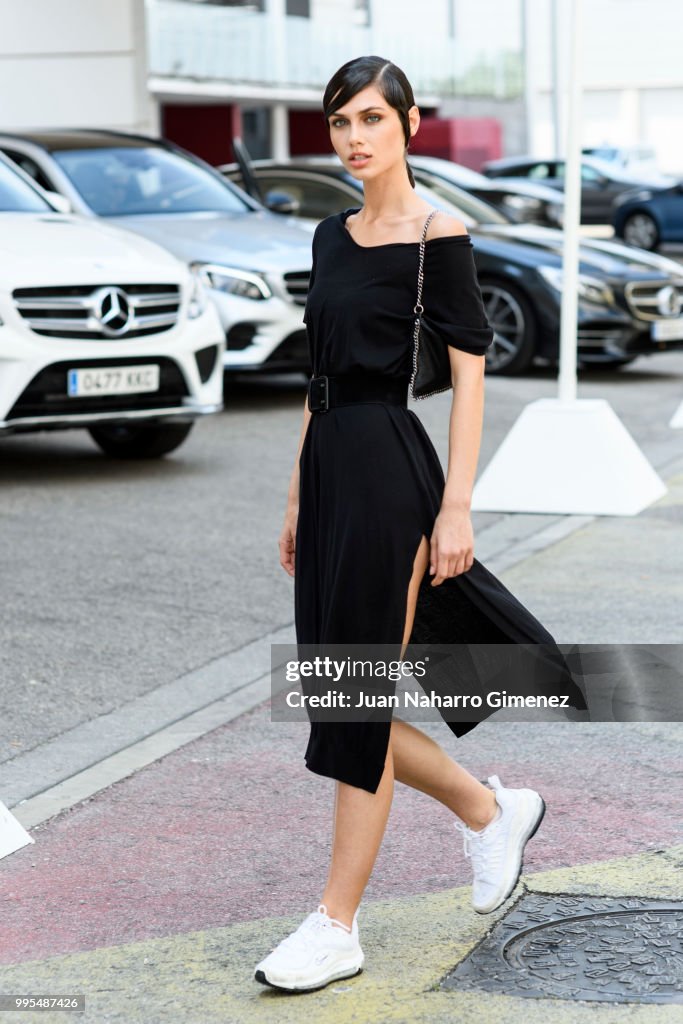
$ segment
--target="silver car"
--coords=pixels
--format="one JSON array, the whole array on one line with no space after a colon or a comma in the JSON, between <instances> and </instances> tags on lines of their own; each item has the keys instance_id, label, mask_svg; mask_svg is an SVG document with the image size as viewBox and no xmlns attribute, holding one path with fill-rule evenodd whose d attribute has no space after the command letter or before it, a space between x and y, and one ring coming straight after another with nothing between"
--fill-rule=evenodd
<instances>
[{"instance_id":1,"label":"silver car","mask_svg":"<svg viewBox=\"0 0 683 1024\"><path fill-rule=\"evenodd\" d=\"M309 355L303 315L311 268L311 228L269 210L228 181L207 164L173 144L148 137L108 131L80 130L55 130L16 134L0 133L0 149L44 189L67 198L73 212L108 219L161 245L200 273L217 308L226 337L224 368L231 371L309 371Z\"/></svg>"}]
</instances>

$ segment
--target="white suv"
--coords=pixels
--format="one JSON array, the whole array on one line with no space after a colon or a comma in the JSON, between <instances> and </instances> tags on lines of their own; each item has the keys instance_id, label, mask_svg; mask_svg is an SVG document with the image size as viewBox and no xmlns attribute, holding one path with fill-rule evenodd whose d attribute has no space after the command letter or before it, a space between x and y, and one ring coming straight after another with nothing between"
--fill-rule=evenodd
<instances>
[{"instance_id":1,"label":"white suv","mask_svg":"<svg viewBox=\"0 0 683 1024\"><path fill-rule=\"evenodd\" d=\"M182 443L198 416L222 410L224 336L216 313L197 274L160 247L132 233L92 220L57 212L23 174L0 157L0 434L83 427L107 455L132 458L162 456Z\"/></svg>"}]
</instances>

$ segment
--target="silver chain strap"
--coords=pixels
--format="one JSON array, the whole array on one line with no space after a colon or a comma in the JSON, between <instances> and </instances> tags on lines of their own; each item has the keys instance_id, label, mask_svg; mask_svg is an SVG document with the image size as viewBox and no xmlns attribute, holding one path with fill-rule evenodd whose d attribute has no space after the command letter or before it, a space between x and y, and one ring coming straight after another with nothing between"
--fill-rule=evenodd
<instances>
[{"instance_id":1,"label":"silver chain strap","mask_svg":"<svg viewBox=\"0 0 683 1024\"><path fill-rule=\"evenodd\" d=\"M413 392L413 386L417 374L418 362L420 316L424 311L421 301L424 277L424 267L426 236L430 222L439 210L434 209L429 215L425 223L420 241L419 254L418 281L417 301L414 307L415 319L413 338L413 368L409 388L411 396L414 400L420 400L449 389L450 385L435 389L427 394L416 396Z\"/></svg>"},{"instance_id":2,"label":"silver chain strap","mask_svg":"<svg viewBox=\"0 0 683 1024\"><path fill-rule=\"evenodd\" d=\"M424 308L421 303L424 277L424 262L425 254L426 236L430 222L438 211L434 208L429 215L426 221L423 229L419 247L418 287L417 296L417 301L414 307L414 312L419 315L424 312Z\"/></svg>"}]
</instances>

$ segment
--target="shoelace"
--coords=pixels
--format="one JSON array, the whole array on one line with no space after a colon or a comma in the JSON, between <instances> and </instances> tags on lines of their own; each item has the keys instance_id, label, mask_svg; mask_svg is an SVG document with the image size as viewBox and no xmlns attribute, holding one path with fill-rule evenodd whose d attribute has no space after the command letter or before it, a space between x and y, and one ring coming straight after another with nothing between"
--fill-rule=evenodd
<instances>
[{"instance_id":1,"label":"shoelace","mask_svg":"<svg viewBox=\"0 0 683 1024\"><path fill-rule=\"evenodd\" d=\"M502 846L496 842L498 827L502 817L500 817L481 830L476 831L469 828L465 823L458 821L454 822L455 827L463 834L463 847L465 856L471 858L473 868L475 875L486 875L490 869L496 869L502 853Z\"/></svg>"},{"instance_id":2,"label":"shoelace","mask_svg":"<svg viewBox=\"0 0 683 1024\"><path fill-rule=\"evenodd\" d=\"M327 914L327 907L321 903L316 911L311 913L302 923L297 930L288 936L279 944L280 948L302 949L311 947L314 943L317 932L332 929L335 923L341 926L344 931L351 935L351 929L336 919L330 918Z\"/></svg>"}]
</instances>

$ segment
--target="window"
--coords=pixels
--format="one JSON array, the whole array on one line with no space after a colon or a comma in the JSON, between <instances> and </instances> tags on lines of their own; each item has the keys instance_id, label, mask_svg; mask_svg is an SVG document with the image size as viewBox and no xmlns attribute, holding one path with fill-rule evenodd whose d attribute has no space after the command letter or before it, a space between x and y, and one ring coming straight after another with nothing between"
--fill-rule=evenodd
<instances>
[{"instance_id":1,"label":"window","mask_svg":"<svg viewBox=\"0 0 683 1024\"><path fill-rule=\"evenodd\" d=\"M457 215L468 228L481 224L508 224L514 219L502 214L495 206L445 181L413 167L413 172L416 182L428 188L435 194L457 210Z\"/></svg>"},{"instance_id":2,"label":"window","mask_svg":"<svg viewBox=\"0 0 683 1024\"><path fill-rule=\"evenodd\" d=\"M581 164L581 177L583 181L595 183L602 180L602 176L595 169L584 164Z\"/></svg>"},{"instance_id":3,"label":"window","mask_svg":"<svg viewBox=\"0 0 683 1024\"><path fill-rule=\"evenodd\" d=\"M581 166L581 178L583 182L595 183L602 180L602 176L594 168L582 163ZM563 161L557 163L556 175L558 179L564 179L566 174L566 163Z\"/></svg>"},{"instance_id":4,"label":"window","mask_svg":"<svg viewBox=\"0 0 683 1024\"><path fill-rule=\"evenodd\" d=\"M178 213L204 211L246 212L249 208L227 182L185 157L162 148L142 147L93 148L81 150L56 150L52 155L91 209L100 216L118 216L161 213Z\"/></svg>"},{"instance_id":5,"label":"window","mask_svg":"<svg viewBox=\"0 0 683 1024\"><path fill-rule=\"evenodd\" d=\"M54 185L45 174L40 166L30 157L19 151L3 147L3 150L9 158L13 161L41 187L50 191L57 191Z\"/></svg>"},{"instance_id":6,"label":"window","mask_svg":"<svg viewBox=\"0 0 683 1024\"><path fill-rule=\"evenodd\" d=\"M0 212L50 212L51 208L45 200L15 172L1 160L0 163Z\"/></svg>"},{"instance_id":7,"label":"window","mask_svg":"<svg viewBox=\"0 0 683 1024\"><path fill-rule=\"evenodd\" d=\"M321 220L329 215L338 213L353 205L354 201L342 187L312 179L300 178L283 174L270 173L257 175L264 197L270 191L286 192L300 203L297 216ZM362 195L358 194L358 206L362 205Z\"/></svg>"},{"instance_id":8,"label":"window","mask_svg":"<svg viewBox=\"0 0 683 1024\"><path fill-rule=\"evenodd\" d=\"M526 170L526 175L530 178L536 180L545 180L555 177L554 168L552 164L546 162L542 162L534 165L530 165ZM525 169L523 167L520 174L525 175Z\"/></svg>"}]
</instances>

